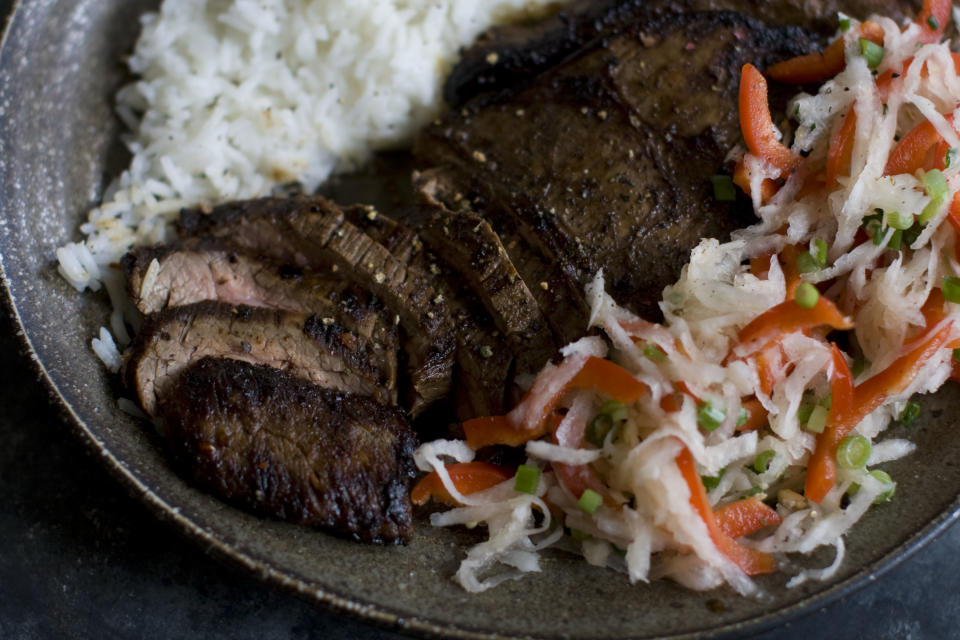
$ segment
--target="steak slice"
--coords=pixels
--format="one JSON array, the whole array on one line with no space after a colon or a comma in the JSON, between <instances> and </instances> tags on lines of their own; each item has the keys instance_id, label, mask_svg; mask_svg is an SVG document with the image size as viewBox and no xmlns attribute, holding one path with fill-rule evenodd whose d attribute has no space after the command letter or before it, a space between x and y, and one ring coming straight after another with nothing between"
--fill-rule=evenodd
<instances>
[{"instance_id":1,"label":"steak slice","mask_svg":"<svg viewBox=\"0 0 960 640\"><path fill-rule=\"evenodd\" d=\"M581 335L587 321L583 288L602 268L611 294L627 307L649 318L659 318L658 304L663 287L675 281L701 237L724 237L750 219L748 209L714 201L710 177L721 169L727 154L740 138L736 105L741 65L749 61L761 66L808 49L812 40L796 28L773 28L730 12L670 13L652 20L620 23L607 37L588 42L561 63L510 90L481 94L425 129L414 145L420 165L438 168L455 191L463 194L503 239L514 232L520 235L516 249L504 242L524 280L523 262L547 264L551 273L542 281L555 288L564 279L574 300L561 320L563 335ZM547 299L540 306L547 318L555 314Z\"/></svg>"},{"instance_id":2,"label":"steak slice","mask_svg":"<svg viewBox=\"0 0 960 640\"><path fill-rule=\"evenodd\" d=\"M163 434L174 460L197 485L234 504L259 514L325 529L369 543L404 543L412 533L411 507L408 492L415 474L411 456L417 442L402 411L357 395L323 388L272 367L229 359L202 358L181 372L161 398L157 409L163 420Z\"/></svg>"},{"instance_id":3,"label":"steak slice","mask_svg":"<svg viewBox=\"0 0 960 640\"><path fill-rule=\"evenodd\" d=\"M278 310L205 301L198 303L170 308L148 317L129 350L124 374L129 387L135 391L142 407L150 416L156 413L157 399L163 396L181 371L203 357L214 356L271 366L325 387L370 396L382 403L393 403L396 399L397 365L396 352L375 341L370 341L346 329L332 318Z\"/></svg>"},{"instance_id":4,"label":"steak slice","mask_svg":"<svg viewBox=\"0 0 960 640\"><path fill-rule=\"evenodd\" d=\"M433 402L450 392L455 339L448 311L434 275L411 265L412 255L406 251L395 255L345 219L344 210L322 197L299 196L288 198L266 198L221 205L208 212L197 210L183 210L179 226L183 235L213 238L263 259L331 273L351 281L374 294L385 303L405 332L403 347L407 355L411 384L405 399L412 415L417 415Z\"/></svg>"},{"instance_id":5,"label":"steak slice","mask_svg":"<svg viewBox=\"0 0 960 640\"><path fill-rule=\"evenodd\" d=\"M273 308L330 318L364 338L382 343L384 350L397 351L398 338L392 315L374 295L342 278L324 277L295 268L277 266L211 242L194 242L193 238L168 245L133 248L123 259L130 294L141 312L148 315L173 306L179 306L209 300L230 304Z\"/></svg>"},{"instance_id":6,"label":"steak slice","mask_svg":"<svg viewBox=\"0 0 960 640\"><path fill-rule=\"evenodd\" d=\"M480 36L475 44L466 50L444 85L444 98L450 106L457 107L481 92L498 91L526 82L537 74L560 63L587 43L622 31L625 25L650 23L671 13L699 11L732 11L776 25L802 25L821 39L833 35L838 28L837 11L863 20L875 12L900 21L915 14L921 2L901 0L784 0L638 0L577 0L548 19L495 27ZM823 41L810 42L811 49L822 45ZM798 37L807 42L806 33ZM649 35L657 34L651 29Z\"/></svg>"},{"instance_id":7,"label":"steak slice","mask_svg":"<svg viewBox=\"0 0 960 640\"><path fill-rule=\"evenodd\" d=\"M430 171L414 176L425 203L409 219L418 230L427 245L464 280L468 287L477 294L508 346L516 356L515 374L536 374L564 342L554 341L550 325L533 293L518 272L499 236L482 217L471 211L463 199L459 199L460 208L453 212L442 203L443 198L452 201L456 199L445 191L446 187Z\"/></svg>"}]
</instances>

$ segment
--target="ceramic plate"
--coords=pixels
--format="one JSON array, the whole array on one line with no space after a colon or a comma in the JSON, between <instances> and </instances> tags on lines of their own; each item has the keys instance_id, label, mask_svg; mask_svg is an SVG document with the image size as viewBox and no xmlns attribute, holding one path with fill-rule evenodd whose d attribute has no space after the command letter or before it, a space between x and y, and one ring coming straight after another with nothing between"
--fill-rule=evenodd
<instances>
[{"instance_id":1,"label":"ceramic plate","mask_svg":"<svg viewBox=\"0 0 960 640\"><path fill-rule=\"evenodd\" d=\"M139 15L157 3L146 0L31 0L15 8L0 59L0 251L4 287L35 363L81 435L101 454L105 464L161 518L170 521L191 538L273 582L290 587L318 603L410 632L463 637L569 637L573 638L674 637L756 631L843 592L893 564L955 518L960 492L960 439L955 435L960 410L954 386L925 402L924 420L903 434L920 445L916 454L885 467L899 482L896 501L872 511L848 538L848 557L834 580L787 590L782 575L760 580L770 597L761 600L740 598L727 589L695 594L667 581L630 586L623 575L598 569L559 553L544 556L542 575L506 583L480 595L468 595L450 580L465 546L476 538L467 531L433 530L420 518L413 541L403 548L377 548L351 543L311 530L256 518L231 508L183 483L168 467L157 439L148 428L117 409L118 382L105 372L88 345L109 309L104 294L78 294L55 272L55 248L78 237L78 224L100 197L107 180L121 170L127 158L118 142L119 126L111 111L112 95L124 80L122 56L133 48ZM832 551L811 558L812 564L829 564Z\"/></svg>"}]
</instances>

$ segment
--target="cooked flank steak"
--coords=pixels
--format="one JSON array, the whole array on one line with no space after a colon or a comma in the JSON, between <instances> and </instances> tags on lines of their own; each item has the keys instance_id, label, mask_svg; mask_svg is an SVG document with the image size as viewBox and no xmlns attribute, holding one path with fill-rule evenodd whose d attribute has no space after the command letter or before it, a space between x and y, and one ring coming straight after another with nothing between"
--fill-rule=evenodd
<instances>
[{"instance_id":1,"label":"cooked flank steak","mask_svg":"<svg viewBox=\"0 0 960 640\"><path fill-rule=\"evenodd\" d=\"M411 457L416 441L403 411L355 394L327 389L270 366L252 364L231 359L203 358L182 371L159 406L159 414L164 420L163 434L175 461L196 484L254 512L302 524L327 528L365 542L390 543L405 542L412 532L411 509L408 494L415 473Z\"/></svg>"},{"instance_id":2,"label":"cooked flank steak","mask_svg":"<svg viewBox=\"0 0 960 640\"><path fill-rule=\"evenodd\" d=\"M414 147L413 199L386 215L369 205L340 206L320 195L266 198L182 211L176 242L132 250L124 261L130 295L147 318L126 358L125 377L147 413L162 419L162 432L179 467L198 485L254 512L323 528L367 542L403 542L410 536L411 419L420 426L506 412L522 393L525 383L566 344L584 334L590 311L583 287L602 269L611 294L624 306L657 320L662 289L676 280L693 247L705 236L722 238L749 221L747 201L719 202L713 198L710 176L727 170L724 159L740 139L736 106L740 68L748 61L761 67L817 48L834 28L834 9L865 13L860 1L818 3L818 17L804 14L809 3L704 0L626 0L619 2L575 2L565 11L543 21L494 29L464 53L445 88L452 109L420 133ZM782 23L805 20L810 31ZM882 8L899 16L902 2Z\"/></svg>"}]
</instances>

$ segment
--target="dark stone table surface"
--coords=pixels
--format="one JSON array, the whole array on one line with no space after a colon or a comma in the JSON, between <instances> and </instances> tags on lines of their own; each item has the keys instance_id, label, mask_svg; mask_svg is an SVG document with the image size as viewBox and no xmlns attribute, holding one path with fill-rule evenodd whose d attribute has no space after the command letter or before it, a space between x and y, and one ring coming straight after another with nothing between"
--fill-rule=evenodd
<instances>
[{"instance_id":1,"label":"dark stone table surface","mask_svg":"<svg viewBox=\"0 0 960 640\"><path fill-rule=\"evenodd\" d=\"M107 473L60 416L20 350L12 321L0 312L0 474L0 638L7 640L61 638L194 638L235 640L269 638L398 639L402 637L321 609L214 560L167 525L160 523ZM960 526L953 525L937 539L864 588L784 626L758 636L764 640L850 639L887 640L941 640L960 636Z\"/></svg>"}]
</instances>

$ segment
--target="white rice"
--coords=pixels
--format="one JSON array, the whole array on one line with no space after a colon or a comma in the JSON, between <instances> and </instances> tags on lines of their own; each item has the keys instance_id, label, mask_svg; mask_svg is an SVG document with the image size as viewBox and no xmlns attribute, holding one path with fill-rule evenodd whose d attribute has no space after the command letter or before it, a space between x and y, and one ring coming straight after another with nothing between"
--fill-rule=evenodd
<instances>
[{"instance_id":1,"label":"white rice","mask_svg":"<svg viewBox=\"0 0 960 640\"><path fill-rule=\"evenodd\" d=\"M278 184L296 182L311 192L334 171L354 168L375 150L404 144L441 109L441 87L460 50L494 22L523 18L554 4L557 0L432 0L426 3L395 0L164 0L159 12L142 16L142 34L128 63L137 80L119 91L117 113L132 132L124 139L133 156L129 169L109 188L102 206L92 211L81 229L84 239L57 250L61 274L78 290L99 288L102 281L119 277L111 267L132 245L165 241L181 207L266 195Z\"/></svg>"}]
</instances>

